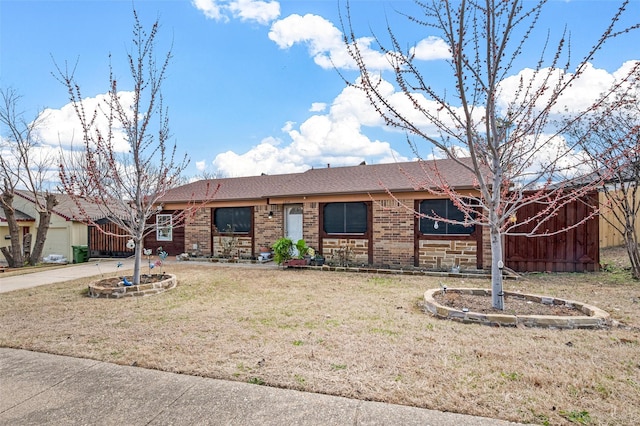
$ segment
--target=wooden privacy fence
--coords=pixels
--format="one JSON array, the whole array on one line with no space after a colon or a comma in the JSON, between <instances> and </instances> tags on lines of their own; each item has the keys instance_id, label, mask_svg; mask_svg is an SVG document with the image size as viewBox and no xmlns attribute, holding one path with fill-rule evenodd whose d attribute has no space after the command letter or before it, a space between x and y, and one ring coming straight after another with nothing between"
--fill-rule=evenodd
<instances>
[{"instance_id":1,"label":"wooden privacy fence","mask_svg":"<svg viewBox=\"0 0 640 426\"><path fill-rule=\"evenodd\" d=\"M623 225L619 223L618 218L624 218L625 214L618 204L610 209L604 209L600 214L600 248L610 247L624 245L624 239L622 233L620 233L618 229L622 229ZM606 200L605 196L603 193L599 193L599 197L601 205L606 205ZM630 194L628 201L629 206L633 208L634 200ZM615 198L623 199L622 193L619 190ZM635 200L635 208L637 209L637 203L640 203L640 200ZM617 225L615 227L610 223L612 222ZM638 218L636 218L637 224L638 222Z\"/></svg>"},{"instance_id":2,"label":"wooden privacy fence","mask_svg":"<svg viewBox=\"0 0 640 426\"><path fill-rule=\"evenodd\" d=\"M92 225L88 227L88 242L90 257L125 257L132 256L135 252L125 247L128 239L124 230L117 225L111 222L105 222L97 225ZM104 232L106 232L117 235L110 235ZM122 235L122 237L115 236Z\"/></svg>"},{"instance_id":3,"label":"wooden privacy fence","mask_svg":"<svg viewBox=\"0 0 640 426\"><path fill-rule=\"evenodd\" d=\"M568 204L559 210L557 215L548 219L540 234L547 229L551 232L562 229L571 228L555 235L530 237L522 236L505 236L505 265L518 272L546 271L551 272L583 272L599 270L599 220L596 216L579 225L574 225L593 212L590 206L593 197L585 197ZM531 217L542 210L544 206L538 204L523 207L518 213L518 218ZM534 224L522 226L518 231L526 232L531 230Z\"/></svg>"}]
</instances>

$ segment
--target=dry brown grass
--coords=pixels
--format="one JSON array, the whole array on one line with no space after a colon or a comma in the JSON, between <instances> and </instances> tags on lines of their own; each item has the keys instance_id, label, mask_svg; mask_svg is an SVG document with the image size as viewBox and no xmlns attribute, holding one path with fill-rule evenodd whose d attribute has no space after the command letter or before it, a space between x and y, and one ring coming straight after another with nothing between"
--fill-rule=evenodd
<instances>
[{"instance_id":1,"label":"dry brown grass","mask_svg":"<svg viewBox=\"0 0 640 426\"><path fill-rule=\"evenodd\" d=\"M0 295L0 346L12 347L89 358L168 371L443 410L517 421L545 424L562 424L589 417L592 424L636 424L640 416L640 321L638 317L640 285L630 280L628 273L618 271L600 274L532 275L519 282L508 281L505 288L583 301L604 309L628 326L599 330L558 330L495 328L438 320L423 312L421 302L425 289L446 285L488 287L488 281L395 276L382 276L326 272L265 270L184 263L169 265L167 272L178 274L179 287L159 296L121 300L91 299L83 295L89 281L81 280Z\"/></svg>"}]
</instances>

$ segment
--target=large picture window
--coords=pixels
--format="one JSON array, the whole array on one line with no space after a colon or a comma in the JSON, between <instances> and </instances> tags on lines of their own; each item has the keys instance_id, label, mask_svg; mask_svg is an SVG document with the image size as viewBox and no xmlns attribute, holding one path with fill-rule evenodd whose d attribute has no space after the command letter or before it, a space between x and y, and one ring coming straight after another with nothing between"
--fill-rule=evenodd
<instances>
[{"instance_id":1,"label":"large picture window","mask_svg":"<svg viewBox=\"0 0 640 426\"><path fill-rule=\"evenodd\" d=\"M224 208L216 208L214 215L214 224L217 230L222 233L231 233L248 234L251 230L251 207L236 207L228 208Z\"/></svg>"},{"instance_id":2,"label":"large picture window","mask_svg":"<svg viewBox=\"0 0 640 426\"><path fill-rule=\"evenodd\" d=\"M156 241L172 241L172 214L156 214Z\"/></svg>"},{"instance_id":3,"label":"large picture window","mask_svg":"<svg viewBox=\"0 0 640 426\"><path fill-rule=\"evenodd\" d=\"M323 228L325 233L330 234L365 234L367 231L367 205L363 202L340 202L338 203L329 203L324 206L323 213Z\"/></svg>"},{"instance_id":4,"label":"large picture window","mask_svg":"<svg viewBox=\"0 0 640 426\"><path fill-rule=\"evenodd\" d=\"M431 216L437 216L445 219L463 222L465 218L464 213L456 207L450 199L433 199L429 200L423 200L420 204L419 213ZM421 217L419 220L419 229L422 234L435 235L468 235L474 232L475 226L465 226L461 224L456 224L435 220L429 218Z\"/></svg>"}]
</instances>

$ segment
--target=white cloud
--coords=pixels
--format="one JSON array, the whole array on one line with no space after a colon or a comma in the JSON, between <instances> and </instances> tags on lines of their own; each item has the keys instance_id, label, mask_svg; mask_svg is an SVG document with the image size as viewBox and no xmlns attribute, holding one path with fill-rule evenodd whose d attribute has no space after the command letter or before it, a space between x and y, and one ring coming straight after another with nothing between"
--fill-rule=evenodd
<instances>
[{"instance_id":1,"label":"white cloud","mask_svg":"<svg viewBox=\"0 0 640 426\"><path fill-rule=\"evenodd\" d=\"M283 132L288 133L293 127L296 123L292 121L287 121L283 127L281 129Z\"/></svg>"},{"instance_id":2,"label":"white cloud","mask_svg":"<svg viewBox=\"0 0 640 426\"><path fill-rule=\"evenodd\" d=\"M264 2L266 1L246 0L237 0L230 3L229 8L232 12L234 16L239 18L243 21L253 21L263 25L269 24L280 15L280 4L276 1Z\"/></svg>"},{"instance_id":3,"label":"white cloud","mask_svg":"<svg viewBox=\"0 0 640 426\"><path fill-rule=\"evenodd\" d=\"M333 166L358 165L363 160L369 163L378 163L408 160L394 150L388 142L371 139L362 133L362 126L382 127L384 123L369 104L363 94L352 87L347 87L336 97L327 114L314 114L298 127L292 122L287 122L282 129L290 138L289 143L273 138L266 139L243 154L239 154L229 151L218 155L213 162L214 167L226 176L239 176L256 175L261 173L274 174L288 173L304 171L314 166L324 166L329 163Z\"/></svg>"},{"instance_id":4,"label":"white cloud","mask_svg":"<svg viewBox=\"0 0 640 426\"><path fill-rule=\"evenodd\" d=\"M244 154L239 154L229 151L217 155L213 162L214 168L223 176L233 177L257 175L263 173L271 174L292 173L304 171L309 168L304 162L302 158L294 153L289 146L282 149L277 148L271 140L267 139Z\"/></svg>"},{"instance_id":5,"label":"white cloud","mask_svg":"<svg viewBox=\"0 0 640 426\"><path fill-rule=\"evenodd\" d=\"M452 56L449 47L443 39L431 36L422 40L414 47L410 49L410 53L415 56L416 59L423 60L429 60L448 59Z\"/></svg>"},{"instance_id":6,"label":"white cloud","mask_svg":"<svg viewBox=\"0 0 640 426\"><path fill-rule=\"evenodd\" d=\"M604 93L611 88L614 83L626 77L638 61L628 61L621 65L619 69L611 73L604 69L599 69L588 63L580 76L572 82L571 86L565 89L551 110L555 114L562 114L566 112L575 112L584 110L589 107ZM498 103L501 108L506 109L510 102L521 102L523 97L514 98L520 85L533 79L532 89L529 91L535 93L535 89L543 84L548 88L536 103L538 107L544 107L549 101L551 94L551 90L561 79L565 81L574 75L558 70L543 69L536 74L533 69L525 68L515 75L507 78L500 83L500 97ZM548 75L552 76L548 81L544 81Z\"/></svg>"},{"instance_id":7,"label":"white cloud","mask_svg":"<svg viewBox=\"0 0 640 426\"><path fill-rule=\"evenodd\" d=\"M321 16L310 14L303 15L293 14L274 22L269 33L269 38L273 41L282 49L289 49L295 44L306 44L310 55L313 57L315 63L324 69L338 68L345 69L357 69L357 66L349 54L343 40L342 32L332 23ZM389 59L383 54L370 48L373 38L369 37L358 38L358 45L368 65L373 69L379 70L384 69L390 69Z\"/></svg>"},{"instance_id":8,"label":"white cloud","mask_svg":"<svg viewBox=\"0 0 640 426\"><path fill-rule=\"evenodd\" d=\"M323 112L326 108L326 103L316 102L314 102L309 110L311 112Z\"/></svg>"},{"instance_id":9,"label":"white cloud","mask_svg":"<svg viewBox=\"0 0 640 426\"><path fill-rule=\"evenodd\" d=\"M227 22L230 20L229 15L242 21L249 21L261 24L266 25L279 17L280 13L280 4L276 1L248 0L235 0L231 1L225 0L192 0L192 5L202 12L208 18L218 21Z\"/></svg>"},{"instance_id":10,"label":"white cloud","mask_svg":"<svg viewBox=\"0 0 640 426\"><path fill-rule=\"evenodd\" d=\"M83 132L73 106L70 102L59 109L48 108L43 111L43 121L38 133L41 142L50 146L60 146L66 149L83 147ZM101 112L107 110L108 94L100 94L93 98L89 97L82 100L83 106L89 120L94 111L98 111L95 127L100 130L103 136L107 134L108 124L108 118ZM127 152L130 148L123 132L117 128L114 128L113 141L113 147L115 152ZM130 110L133 102L133 91L124 92L118 92L119 98L124 107Z\"/></svg>"},{"instance_id":11,"label":"white cloud","mask_svg":"<svg viewBox=\"0 0 640 426\"><path fill-rule=\"evenodd\" d=\"M217 0L192 0L192 5L204 13L207 18L222 21L228 21L228 17L225 16L223 12L223 7L219 4Z\"/></svg>"},{"instance_id":12,"label":"white cloud","mask_svg":"<svg viewBox=\"0 0 640 426\"><path fill-rule=\"evenodd\" d=\"M334 99L327 113L318 105L310 109L316 113L298 126L293 122L287 122L281 130L288 135L289 142L272 138L266 139L243 154L229 152L218 155L213 164L227 175L236 176L258 174L262 172L271 174L294 172L329 163L335 166L354 165L364 160L369 164L409 160L393 149L389 142L373 139L367 136L364 127L394 131L386 127L379 115L370 105L365 95L353 86L348 86ZM569 89L559 104L573 109L584 108L590 105L600 92L610 85L617 76L626 76L632 66L626 64L612 74L589 66L581 78ZM524 140L530 150L537 149L533 162L523 166L526 172L533 172L559 152L570 154L558 166L569 169L580 161L580 153L572 151L563 139L540 135L538 141ZM438 130L428 118L416 110L404 93L397 91L390 82L381 79L378 89L400 111L428 134L437 136ZM450 127L454 127L454 122L437 109L439 105L417 93L416 99L427 110L441 118L445 123L450 120ZM510 84L530 75L529 70L523 70L520 74L506 80L501 87L503 96L514 94ZM425 158L439 154L426 144L421 146ZM484 109L479 107L475 109L476 121L480 122ZM460 108L452 107L452 111L462 114Z\"/></svg>"},{"instance_id":13,"label":"white cloud","mask_svg":"<svg viewBox=\"0 0 640 426\"><path fill-rule=\"evenodd\" d=\"M310 55L313 57L315 63L324 69L334 68L356 70L358 68L345 45L342 32L333 23L318 15L309 14L303 15L293 14L272 24L268 37L282 49L287 49L296 44L306 44ZM394 53L385 54L371 47L376 40L372 37L361 37L355 40L360 53L369 70L392 70L393 57ZM411 51L418 60L431 60L446 59L451 56L448 46L442 39L435 37L428 37L417 44Z\"/></svg>"},{"instance_id":14,"label":"white cloud","mask_svg":"<svg viewBox=\"0 0 640 426\"><path fill-rule=\"evenodd\" d=\"M204 171L206 168L206 161L204 160L200 161L195 162L196 169L200 172Z\"/></svg>"}]
</instances>

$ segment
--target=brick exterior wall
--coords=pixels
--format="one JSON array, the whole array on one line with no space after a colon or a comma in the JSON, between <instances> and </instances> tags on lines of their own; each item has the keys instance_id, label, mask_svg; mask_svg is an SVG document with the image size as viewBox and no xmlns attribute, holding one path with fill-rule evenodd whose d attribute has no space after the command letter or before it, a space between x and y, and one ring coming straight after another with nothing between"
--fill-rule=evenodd
<instances>
[{"instance_id":1,"label":"brick exterior wall","mask_svg":"<svg viewBox=\"0 0 640 426\"><path fill-rule=\"evenodd\" d=\"M372 248L373 266L384 267L414 267L415 227L415 219L413 213L404 206L413 206L413 199L376 201L372 203L373 220L372 229ZM319 202L303 202L303 233L308 246L318 250L326 257L328 262L338 263L344 259L345 248L348 248L348 264L353 265L369 265L369 239L349 238L324 238L320 248ZM418 264L420 268L447 270L454 266L459 266L463 269L476 269L478 248L475 240L439 240L418 239ZM258 257L261 246L270 246L284 234L284 205L262 205L254 207L253 236L236 236L236 244L231 255L243 258ZM211 235L212 223L211 208L201 208L185 225L185 244L184 251L192 255L217 257L223 255L224 243L231 237ZM483 228L481 252L483 257L483 268L488 269L491 263L491 250L488 230ZM268 219L270 211L273 217ZM192 248L197 244L197 249Z\"/></svg>"},{"instance_id":2,"label":"brick exterior wall","mask_svg":"<svg viewBox=\"0 0 640 426\"><path fill-rule=\"evenodd\" d=\"M209 256L212 254L211 241L211 208L201 208L196 211L194 216L188 218L185 224L185 243L184 252L194 255L203 256Z\"/></svg>"},{"instance_id":3,"label":"brick exterior wall","mask_svg":"<svg viewBox=\"0 0 640 426\"><path fill-rule=\"evenodd\" d=\"M316 202L308 202L303 204L303 230L304 238L308 246L313 248L316 250L320 249L322 255L324 253L320 247L319 249L319 204Z\"/></svg>"},{"instance_id":4,"label":"brick exterior wall","mask_svg":"<svg viewBox=\"0 0 640 426\"><path fill-rule=\"evenodd\" d=\"M413 206L413 200L384 200L379 202L374 202L372 206L373 212L373 262L375 266L392 267L410 266L414 265L414 214L404 206Z\"/></svg>"},{"instance_id":5,"label":"brick exterior wall","mask_svg":"<svg viewBox=\"0 0 640 426\"><path fill-rule=\"evenodd\" d=\"M260 253L260 247L266 246L271 247L276 240L282 237L284 220L283 215L283 210L282 206L273 205L271 206L266 205L262 206L254 206L254 236L255 240L254 249L254 256L258 256ZM273 215L270 220L269 216L270 211Z\"/></svg>"}]
</instances>

